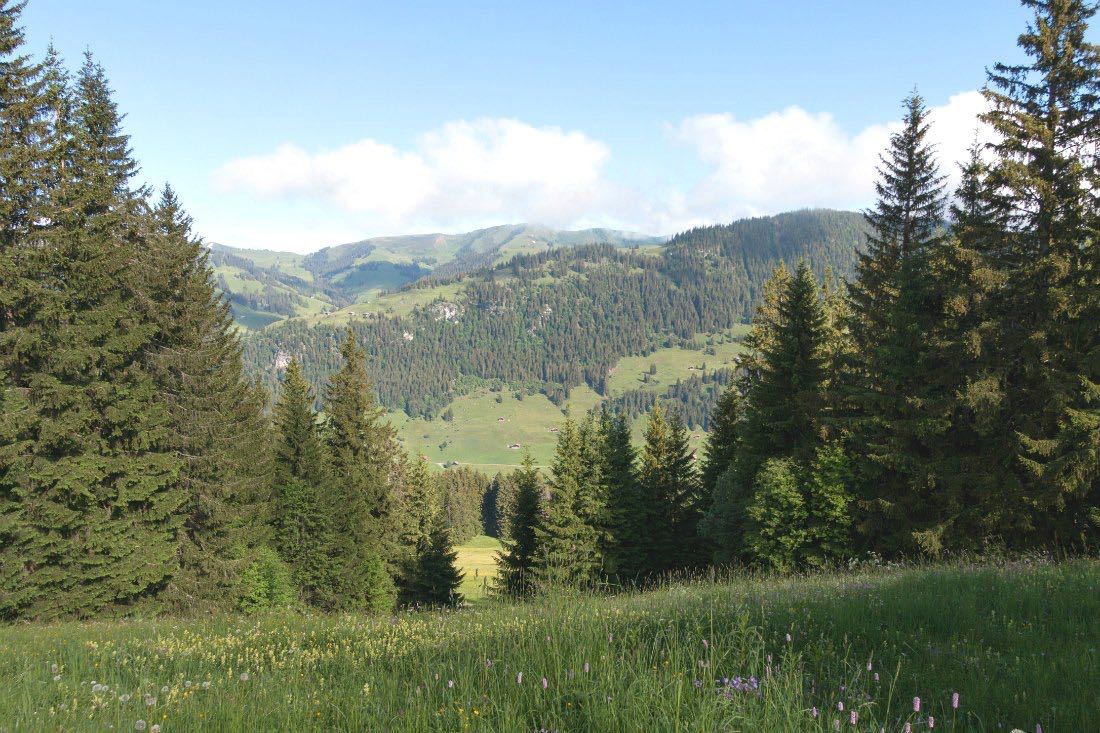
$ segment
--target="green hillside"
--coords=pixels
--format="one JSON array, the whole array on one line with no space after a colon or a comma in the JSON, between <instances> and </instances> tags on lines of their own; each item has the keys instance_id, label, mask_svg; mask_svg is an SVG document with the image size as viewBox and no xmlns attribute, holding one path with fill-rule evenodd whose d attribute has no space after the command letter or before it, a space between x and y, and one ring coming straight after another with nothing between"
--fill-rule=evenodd
<instances>
[{"instance_id":1,"label":"green hillside","mask_svg":"<svg viewBox=\"0 0 1100 733\"><path fill-rule=\"evenodd\" d=\"M396 293L383 294L367 301L269 326L245 338L245 363L274 391L282 368L291 355L298 358L318 394L337 363L337 345L346 327L352 328L367 354L367 364L383 406L412 418L432 422L459 398L468 397L459 407L480 415L476 402L480 390L538 395L555 410L567 406L582 385L598 397L612 397L643 385L650 392L660 384L636 385L628 374L638 365L619 361L630 356L644 360L665 349L701 350L700 366L706 359L705 334L728 334L747 321L771 270L779 262L806 258L819 276L830 270L842 277L850 274L866 231L859 213L809 210L688 231L652 252L602 244L547 249L533 254L515 254L504 263L447 278L440 271ZM332 251L303 262L317 273L338 270ZM437 429L418 432L425 445L457 444ZM700 401L689 395L677 396L696 412ZM498 454L470 462L514 462ZM627 400L636 405L647 399L644 394L630 394ZM445 450L438 457L444 460L464 460ZM351 262L355 251L344 249Z\"/></svg>"},{"instance_id":2,"label":"green hillside","mask_svg":"<svg viewBox=\"0 0 1100 733\"><path fill-rule=\"evenodd\" d=\"M496 265L518 254L529 254L588 244L607 244L618 247L656 247L663 238L605 229L560 231L537 225L520 225L494 227L456 235L434 234L379 237L325 248L308 255L257 249L239 249L218 244L211 245L210 256L220 286L230 300L238 324L251 331L291 317L320 317L374 302L381 296L422 278L450 279L480 268Z\"/></svg>"}]
</instances>

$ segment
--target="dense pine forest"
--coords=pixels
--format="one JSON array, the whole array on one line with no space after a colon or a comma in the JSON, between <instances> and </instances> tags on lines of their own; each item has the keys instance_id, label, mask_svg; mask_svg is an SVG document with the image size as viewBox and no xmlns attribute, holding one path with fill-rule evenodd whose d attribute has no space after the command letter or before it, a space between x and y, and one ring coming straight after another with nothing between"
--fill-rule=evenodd
<instances>
[{"instance_id":1,"label":"dense pine forest","mask_svg":"<svg viewBox=\"0 0 1100 733\"><path fill-rule=\"evenodd\" d=\"M368 370L375 375L380 403L413 416L433 416L470 385L493 379L533 387L560 404L569 389L585 383L603 395L608 371L622 356L646 354L661 346L688 340L698 333L720 331L748 320L774 264L806 257L820 276L851 274L866 227L860 215L847 212L803 211L693 230L674 237L657 255L635 252L606 244L563 248L533 255L521 255L491 269L455 276L463 285L459 298L419 307L406 317L379 314L352 322L350 327L368 354ZM270 390L279 378L280 354L297 356L308 379L319 389L334 368L344 328L293 321L264 329L245 338L245 360L251 372L261 375ZM428 288L450 281L438 273L408 287Z\"/></svg>"},{"instance_id":2,"label":"dense pine forest","mask_svg":"<svg viewBox=\"0 0 1100 733\"><path fill-rule=\"evenodd\" d=\"M338 328L291 321L241 338L199 235L170 185L154 191L136 184L139 171L105 70L90 52L74 70L51 49L41 60L25 54L19 2L0 0L0 615L2 621L308 607L332 612L460 604L454 543L485 531L506 540L496 594L522 597L548 588L645 587L671 574L735 564L783 572L838 566L854 558L940 558L964 552L1093 551L1100 534L1100 48L1084 40L1095 6L1080 0L1024 0L1036 19L1018 40L1027 62L989 67L985 121L996 141L976 148L952 191L929 140L928 110L916 91L903 101L903 124L881 156L875 205L862 215L807 210L684 232L653 253L596 243L515 258L475 272L438 273L419 288L460 281L456 302L423 306L406 316L374 316ZM562 403L569 389L585 383L605 395L608 372L619 358L751 322L737 369L706 373L671 390L663 401L628 392L590 413L564 416L553 465L489 477L467 469L438 473L399 445L384 409L431 416L477 379L527 385ZM708 429L706 452L695 456L688 445L689 425ZM643 445L633 444L628 418L647 413Z\"/></svg>"}]
</instances>

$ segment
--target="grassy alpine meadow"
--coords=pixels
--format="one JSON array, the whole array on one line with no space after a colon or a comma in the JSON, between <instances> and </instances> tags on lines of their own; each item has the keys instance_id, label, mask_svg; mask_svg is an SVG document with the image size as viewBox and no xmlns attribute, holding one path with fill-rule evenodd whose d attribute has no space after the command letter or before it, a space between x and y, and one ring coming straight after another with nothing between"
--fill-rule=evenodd
<instances>
[{"instance_id":1,"label":"grassy alpine meadow","mask_svg":"<svg viewBox=\"0 0 1100 733\"><path fill-rule=\"evenodd\" d=\"M1100 562L1081 560L1059 563L957 564L904 569L877 569L789 578L743 576L678 583L645 593L610 596L562 593L521 604L486 602L465 610L376 617L280 614L192 620L130 620L9 626L0 633L0 730L249 731L287 730L388 731L734 731L841 730L1100 731Z\"/></svg>"}]
</instances>

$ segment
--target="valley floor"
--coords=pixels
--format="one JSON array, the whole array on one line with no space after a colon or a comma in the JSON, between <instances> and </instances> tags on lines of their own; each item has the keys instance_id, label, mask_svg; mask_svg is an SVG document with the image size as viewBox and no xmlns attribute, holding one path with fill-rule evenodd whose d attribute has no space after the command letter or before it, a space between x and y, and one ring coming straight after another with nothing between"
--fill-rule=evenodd
<instances>
[{"instance_id":1,"label":"valley floor","mask_svg":"<svg viewBox=\"0 0 1100 733\"><path fill-rule=\"evenodd\" d=\"M9 626L0 632L0 730L220 731L321 730L665 731L902 730L1035 731L1100 731L1100 562L1083 560L1057 564L947 565L908 569L881 569L784 579L743 577L675 584L651 592L605 597L566 593L523 604L483 603L459 612L334 617L288 613L251 617L109 621Z\"/></svg>"}]
</instances>

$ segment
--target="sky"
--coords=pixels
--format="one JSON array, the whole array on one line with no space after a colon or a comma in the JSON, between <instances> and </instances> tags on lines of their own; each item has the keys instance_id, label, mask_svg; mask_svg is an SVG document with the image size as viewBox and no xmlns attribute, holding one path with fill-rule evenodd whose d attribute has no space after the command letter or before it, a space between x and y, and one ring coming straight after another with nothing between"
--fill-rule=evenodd
<instances>
[{"instance_id":1,"label":"sky","mask_svg":"<svg viewBox=\"0 0 1100 733\"><path fill-rule=\"evenodd\" d=\"M75 69L88 49L106 68L146 183L174 186L204 239L229 245L303 252L377 235L464 231L503 223L535 222L561 228L603 226L654 234L805 207L862 208L872 203L876 160L898 125L903 97L916 88L932 110L933 136L944 171L951 173L977 134L986 67L1022 59L1016 43L1028 15L1014 0L820 0L693 2L524 2L387 2L252 0L30 0L23 17L30 51L40 55L51 41Z\"/></svg>"}]
</instances>

